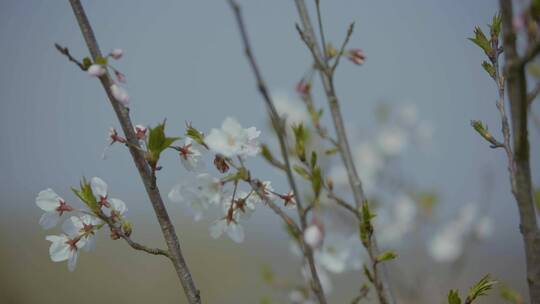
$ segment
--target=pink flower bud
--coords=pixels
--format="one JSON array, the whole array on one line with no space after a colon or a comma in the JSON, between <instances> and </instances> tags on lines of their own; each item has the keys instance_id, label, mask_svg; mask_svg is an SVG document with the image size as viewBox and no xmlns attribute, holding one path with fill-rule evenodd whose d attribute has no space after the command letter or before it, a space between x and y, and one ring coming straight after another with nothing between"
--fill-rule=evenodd
<instances>
[{"instance_id":1,"label":"pink flower bud","mask_svg":"<svg viewBox=\"0 0 540 304\"><path fill-rule=\"evenodd\" d=\"M93 64L88 68L87 73L90 75L94 77L99 77L103 76L106 72L105 68L102 66L97 64Z\"/></svg>"},{"instance_id":2,"label":"pink flower bud","mask_svg":"<svg viewBox=\"0 0 540 304\"><path fill-rule=\"evenodd\" d=\"M129 103L129 95L128 95L126 90L123 88L115 84L112 84L110 88L112 94L116 100L125 106L127 106Z\"/></svg>"},{"instance_id":3,"label":"pink flower bud","mask_svg":"<svg viewBox=\"0 0 540 304\"><path fill-rule=\"evenodd\" d=\"M296 88L297 93L298 93L303 97L309 96L311 87L310 83L305 81L304 78L297 83Z\"/></svg>"},{"instance_id":4,"label":"pink flower bud","mask_svg":"<svg viewBox=\"0 0 540 304\"><path fill-rule=\"evenodd\" d=\"M145 126L141 125L136 125L134 128L135 133L138 140L141 140L145 138L146 136L147 128Z\"/></svg>"},{"instance_id":5,"label":"pink flower bud","mask_svg":"<svg viewBox=\"0 0 540 304\"><path fill-rule=\"evenodd\" d=\"M354 63L358 65L362 65L364 62L366 58L365 53L360 49L350 49L348 53L348 59Z\"/></svg>"},{"instance_id":6,"label":"pink flower bud","mask_svg":"<svg viewBox=\"0 0 540 304\"><path fill-rule=\"evenodd\" d=\"M321 224L316 222L314 222L307 227L304 232L303 239L304 237L304 242L312 248L318 248L322 245L324 238L324 230Z\"/></svg>"},{"instance_id":7,"label":"pink flower bud","mask_svg":"<svg viewBox=\"0 0 540 304\"><path fill-rule=\"evenodd\" d=\"M123 50L121 49L114 49L110 52L109 56L116 60L119 60L123 55Z\"/></svg>"},{"instance_id":8,"label":"pink flower bud","mask_svg":"<svg viewBox=\"0 0 540 304\"><path fill-rule=\"evenodd\" d=\"M114 70L114 73L118 81L118 82L123 83L125 84L126 82L126 76L122 73L117 70Z\"/></svg>"}]
</instances>

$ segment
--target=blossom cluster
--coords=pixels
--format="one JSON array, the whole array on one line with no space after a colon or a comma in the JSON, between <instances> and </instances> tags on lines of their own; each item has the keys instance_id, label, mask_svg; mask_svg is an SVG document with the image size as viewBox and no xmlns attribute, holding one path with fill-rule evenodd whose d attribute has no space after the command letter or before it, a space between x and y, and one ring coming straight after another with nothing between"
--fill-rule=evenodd
<instances>
[{"instance_id":1,"label":"blossom cluster","mask_svg":"<svg viewBox=\"0 0 540 304\"><path fill-rule=\"evenodd\" d=\"M270 181L261 182L261 193L254 190L249 183L249 174L243 164L246 159L258 155L261 150L259 138L261 132L254 127L243 128L237 120L228 116L223 122L220 128L212 128L206 136L189 124L186 132L187 136L181 146L174 147L178 152L182 164L185 170L194 174L189 178L185 178L171 189L168 195L169 199L174 202L183 203L188 206L193 214L194 220L199 221L211 207L216 207L223 215L213 222L209 228L210 235L216 239L225 234L236 243L244 242L245 232L242 224L255 210L257 205L281 199L286 207L294 207L294 196L290 193L281 194L274 191ZM213 159L212 163L218 174L212 174L204 161L205 153ZM242 184L247 185L249 189L241 190ZM236 171L231 173L231 167Z\"/></svg>"},{"instance_id":2,"label":"blossom cluster","mask_svg":"<svg viewBox=\"0 0 540 304\"><path fill-rule=\"evenodd\" d=\"M120 233L128 236L131 232L131 228L124 216L127 211L126 205L122 200L109 197L107 184L101 179L94 176L89 183L85 180L82 181L80 190L73 189L74 192L88 208L80 209L74 207L49 188L40 192L36 198L36 205L44 211L38 223L46 230L53 228L60 222L65 213L70 215L62 224L62 234L46 236L46 240L51 242L49 253L51 260L55 262L68 261L68 268L71 272L75 269L80 249L90 252L95 246L95 235L106 223L111 225L111 238L120 238Z\"/></svg>"},{"instance_id":3,"label":"blossom cluster","mask_svg":"<svg viewBox=\"0 0 540 304\"><path fill-rule=\"evenodd\" d=\"M89 63L87 68L87 72L90 76L97 77L101 77L107 74L109 69L113 71L116 81L113 81L110 87L110 91L113 97L119 102L126 107L129 103L129 96L127 92L124 88L120 86L120 83L125 84L126 82L126 76L121 72L109 63L108 57L117 60L122 59L124 52L120 49L114 49L105 57L100 57L96 59L94 63Z\"/></svg>"}]
</instances>

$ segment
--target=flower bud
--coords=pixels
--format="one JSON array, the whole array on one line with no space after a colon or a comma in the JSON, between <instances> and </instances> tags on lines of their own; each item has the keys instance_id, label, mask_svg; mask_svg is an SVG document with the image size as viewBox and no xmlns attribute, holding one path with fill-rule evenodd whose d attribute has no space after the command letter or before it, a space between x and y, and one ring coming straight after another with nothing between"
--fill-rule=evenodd
<instances>
[{"instance_id":1,"label":"flower bud","mask_svg":"<svg viewBox=\"0 0 540 304\"><path fill-rule=\"evenodd\" d=\"M147 130L146 126L138 124L138 125L135 126L134 129L136 136L137 139L140 140L144 139L146 136Z\"/></svg>"},{"instance_id":2,"label":"flower bud","mask_svg":"<svg viewBox=\"0 0 540 304\"><path fill-rule=\"evenodd\" d=\"M114 70L114 73L118 81L118 82L122 83L126 83L126 76L122 73L117 70Z\"/></svg>"},{"instance_id":3,"label":"flower bud","mask_svg":"<svg viewBox=\"0 0 540 304\"><path fill-rule=\"evenodd\" d=\"M324 238L324 231L322 226L320 223L314 222L314 223L309 225L304 231L303 238L304 238L304 242L312 248L318 248L322 245Z\"/></svg>"},{"instance_id":4,"label":"flower bud","mask_svg":"<svg viewBox=\"0 0 540 304\"><path fill-rule=\"evenodd\" d=\"M115 84L112 84L110 88L112 94L116 100L125 106L127 106L129 103L129 95L128 95L126 90L123 88Z\"/></svg>"},{"instance_id":5,"label":"flower bud","mask_svg":"<svg viewBox=\"0 0 540 304\"><path fill-rule=\"evenodd\" d=\"M97 64L93 64L88 68L87 73L90 75L94 77L99 77L103 76L106 72L105 68L102 66Z\"/></svg>"},{"instance_id":6,"label":"flower bud","mask_svg":"<svg viewBox=\"0 0 540 304\"><path fill-rule=\"evenodd\" d=\"M110 52L109 56L116 60L119 60L123 55L123 50L121 49L114 49Z\"/></svg>"},{"instance_id":7,"label":"flower bud","mask_svg":"<svg viewBox=\"0 0 540 304\"><path fill-rule=\"evenodd\" d=\"M354 63L354 64L361 65L365 62L366 57L364 52L360 49L350 49L348 53L348 59Z\"/></svg>"},{"instance_id":8,"label":"flower bud","mask_svg":"<svg viewBox=\"0 0 540 304\"><path fill-rule=\"evenodd\" d=\"M215 156L214 163L214 164L217 169L220 173L225 173L229 170L229 166L226 161L224 157L218 154Z\"/></svg>"}]
</instances>

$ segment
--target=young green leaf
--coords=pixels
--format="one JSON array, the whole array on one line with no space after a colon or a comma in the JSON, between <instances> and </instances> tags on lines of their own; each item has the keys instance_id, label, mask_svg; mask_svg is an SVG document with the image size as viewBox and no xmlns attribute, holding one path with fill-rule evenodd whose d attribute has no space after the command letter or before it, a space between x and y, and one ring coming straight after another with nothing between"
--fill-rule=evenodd
<instances>
[{"instance_id":1,"label":"young green leaf","mask_svg":"<svg viewBox=\"0 0 540 304\"><path fill-rule=\"evenodd\" d=\"M479 280L476 284L472 286L467 297L466 301L467 303L471 303L477 298L486 294L487 292L493 288L493 287L497 282L498 281L491 280L489 273Z\"/></svg>"},{"instance_id":2,"label":"young green leaf","mask_svg":"<svg viewBox=\"0 0 540 304\"><path fill-rule=\"evenodd\" d=\"M392 251L386 251L382 253L376 258L376 262L378 262L378 263L390 260L396 259L398 255L397 254L396 252Z\"/></svg>"},{"instance_id":3,"label":"young green leaf","mask_svg":"<svg viewBox=\"0 0 540 304\"><path fill-rule=\"evenodd\" d=\"M461 304L461 300L460 298L457 290L450 290L448 296L448 304Z\"/></svg>"}]
</instances>

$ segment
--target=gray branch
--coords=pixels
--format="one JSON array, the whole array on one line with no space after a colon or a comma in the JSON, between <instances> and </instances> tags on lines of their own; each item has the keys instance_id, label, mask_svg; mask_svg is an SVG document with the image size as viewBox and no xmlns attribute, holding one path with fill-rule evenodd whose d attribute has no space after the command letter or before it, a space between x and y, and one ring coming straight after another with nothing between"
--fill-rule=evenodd
<instances>
[{"instance_id":1,"label":"gray branch","mask_svg":"<svg viewBox=\"0 0 540 304\"><path fill-rule=\"evenodd\" d=\"M107 74L99 78L101 83L114 110L129 144L128 146L134 162L136 166L156 215L169 251L169 257L175 269L189 303L201 304L200 293L196 287L182 253L179 241L173 225L164 204L158 188L154 182L153 174L146 161L144 155L139 146L129 114L129 109L125 107L113 97L110 87L114 83ZM93 31L80 0L69 0L85 41L90 52L91 56L94 61L102 55Z\"/></svg>"}]
</instances>

